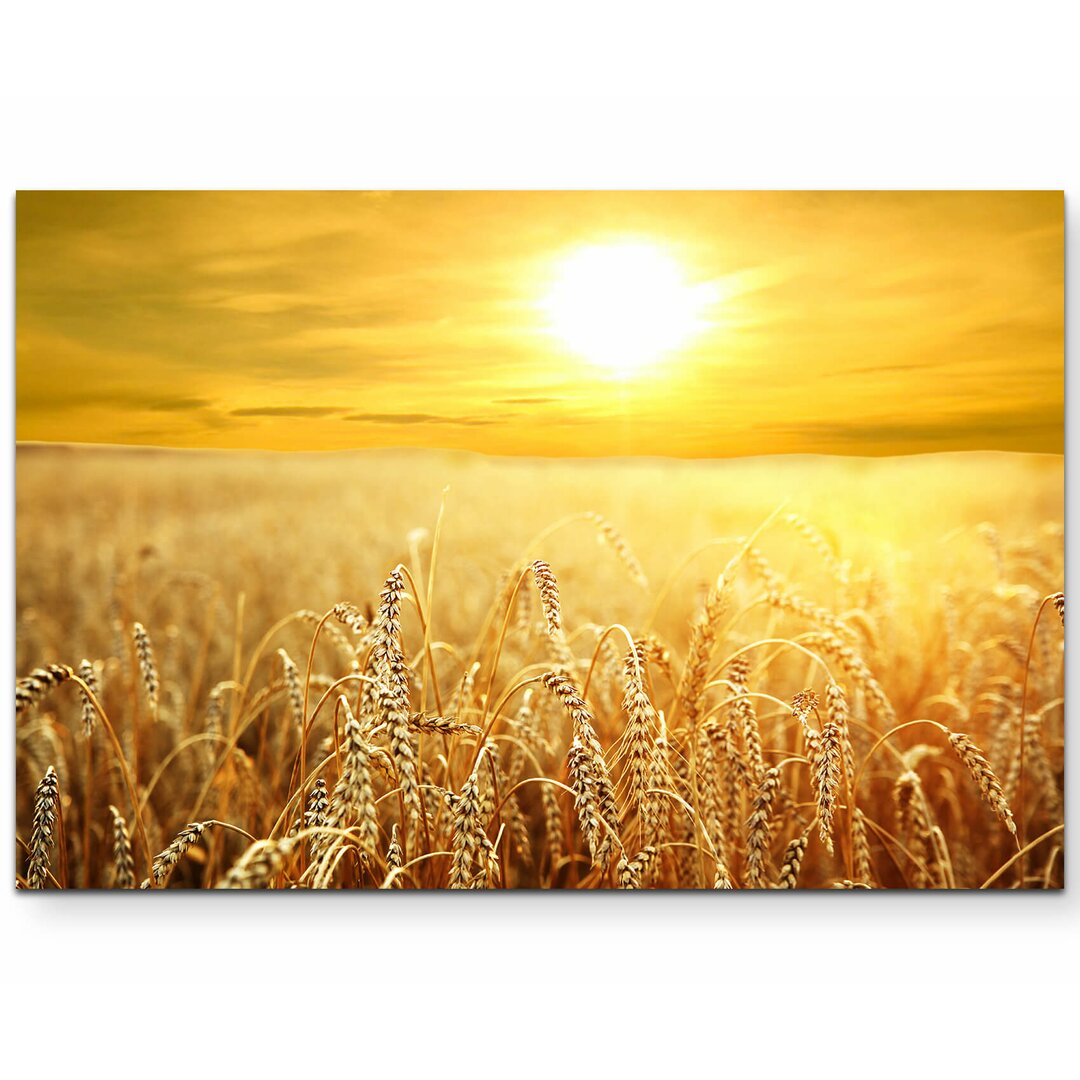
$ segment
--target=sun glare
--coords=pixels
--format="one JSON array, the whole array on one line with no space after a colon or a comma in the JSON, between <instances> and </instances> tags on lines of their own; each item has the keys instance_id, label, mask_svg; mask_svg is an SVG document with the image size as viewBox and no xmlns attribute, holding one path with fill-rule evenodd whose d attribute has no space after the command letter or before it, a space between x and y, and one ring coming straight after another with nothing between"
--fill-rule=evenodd
<instances>
[{"instance_id":1,"label":"sun glare","mask_svg":"<svg viewBox=\"0 0 1080 1080\"><path fill-rule=\"evenodd\" d=\"M615 243L586 247L574 253L562 264L555 284L543 305L549 317L551 332L585 360L608 369L617 378L627 378L673 352L703 327L702 309L717 296L709 286L688 285L677 261L659 247L646 243Z\"/></svg>"}]
</instances>

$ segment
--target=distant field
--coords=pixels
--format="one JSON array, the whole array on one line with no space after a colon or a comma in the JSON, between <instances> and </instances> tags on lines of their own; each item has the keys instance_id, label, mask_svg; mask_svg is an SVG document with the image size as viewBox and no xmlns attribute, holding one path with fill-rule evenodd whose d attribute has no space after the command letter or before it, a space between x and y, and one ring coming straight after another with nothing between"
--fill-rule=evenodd
<instances>
[{"instance_id":1,"label":"distant field","mask_svg":"<svg viewBox=\"0 0 1080 1080\"><path fill-rule=\"evenodd\" d=\"M502 459L423 451L276 454L19 445L16 459L17 675L46 664L92 663L101 705L125 757L130 790L99 716L87 740L78 686L32 687L17 722L18 836L34 851L35 786L55 767L64 832L48 855L48 886L125 884L110 804L124 817L138 879L148 876L146 849L163 853L187 822L216 822L173 846L158 884L502 886L967 887L987 882L1024 844L1048 835L991 881L996 887L1061 886L1062 628L1053 602L1044 606L1028 663L1029 638L1040 603L1063 588L1063 459L1033 454L955 454L887 459L784 457L723 461ZM357 605L321 633L303 702L314 623L338 603ZM41 874L41 828L37 864L19 849L18 875ZM821 703L791 712L792 698L808 687ZM311 798L310 817L290 839L299 800ZM433 575L433 540L445 497Z\"/></svg>"}]
</instances>

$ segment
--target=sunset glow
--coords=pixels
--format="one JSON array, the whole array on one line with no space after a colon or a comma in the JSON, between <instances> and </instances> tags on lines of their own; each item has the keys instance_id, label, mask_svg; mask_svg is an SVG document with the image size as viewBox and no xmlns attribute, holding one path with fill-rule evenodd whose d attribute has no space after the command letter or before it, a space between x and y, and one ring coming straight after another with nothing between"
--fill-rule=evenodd
<instances>
[{"instance_id":1,"label":"sunset glow","mask_svg":"<svg viewBox=\"0 0 1080 1080\"><path fill-rule=\"evenodd\" d=\"M509 455L717 457L781 453L883 455L952 450L1063 451L1064 218L1061 192L90 192L20 192L17 197L17 439L282 450L328 450L390 446L449 448Z\"/></svg>"},{"instance_id":2,"label":"sunset glow","mask_svg":"<svg viewBox=\"0 0 1080 1080\"><path fill-rule=\"evenodd\" d=\"M648 243L623 243L585 247L564 261L557 280L544 305L551 320L552 332L588 361L610 370L618 378L627 379L647 364L666 357L703 326L701 311L716 292L707 286L692 287L686 283L678 263L664 251Z\"/></svg>"}]
</instances>

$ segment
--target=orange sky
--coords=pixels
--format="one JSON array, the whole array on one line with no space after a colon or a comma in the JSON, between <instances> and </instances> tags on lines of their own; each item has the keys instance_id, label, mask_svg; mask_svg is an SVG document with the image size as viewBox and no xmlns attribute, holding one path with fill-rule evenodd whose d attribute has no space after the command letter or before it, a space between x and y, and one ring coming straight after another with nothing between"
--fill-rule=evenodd
<instances>
[{"instance_id":1,"label":"orange sky","mask_svg":"<svg viewBox=\"0 0 1080 1080\"><path fill-rule=\"evenodd\" d=\"M463 448L502 454L720 456L779 452L869 454L978 449L1063 452L1063 193L564 192L230 193L21 192L17 197L17 439L308 450L389 445ZM646 244L674 260L687 286L711 297L693 334L625 379L553 335L544 303L565 261L585 247Z\"/></svg>"}]
</instances>

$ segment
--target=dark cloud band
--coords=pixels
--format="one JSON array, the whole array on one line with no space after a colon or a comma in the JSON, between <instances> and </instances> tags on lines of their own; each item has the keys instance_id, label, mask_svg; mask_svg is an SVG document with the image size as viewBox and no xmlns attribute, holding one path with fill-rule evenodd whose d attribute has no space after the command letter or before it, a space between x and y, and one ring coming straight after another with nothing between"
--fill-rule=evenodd
<instances>
[{"instance_id":1,"label":"dark cloud band","mask_svg":"<svg viewBox=\"0 0 1080 1080\"><path fill-rule=\"evenodd\" d=\"M236 409L230 412L230 416L243 417L289 417L300 418L309 417L314 418L330 416L342 413L347 410L340 407L308 406L268 406Z\"/></svg>"}]
</instances>

